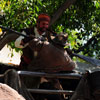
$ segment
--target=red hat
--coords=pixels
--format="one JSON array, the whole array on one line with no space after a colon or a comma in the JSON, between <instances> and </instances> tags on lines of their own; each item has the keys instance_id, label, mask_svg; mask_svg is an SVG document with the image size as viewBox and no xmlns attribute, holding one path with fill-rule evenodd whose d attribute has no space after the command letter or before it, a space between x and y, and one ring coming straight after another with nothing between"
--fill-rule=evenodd
<instances>
[{"instance_id":1,"label":"red hat","mask_svg":"<svg viewBox=\"0 0 100 100\"><path fill-rule=\"evenodd\" d=\"M50 22L50 16L49 16L46 14L40 14L37 19L37 22L43 21L47 21Z\"/></svg>"}]
</instances>

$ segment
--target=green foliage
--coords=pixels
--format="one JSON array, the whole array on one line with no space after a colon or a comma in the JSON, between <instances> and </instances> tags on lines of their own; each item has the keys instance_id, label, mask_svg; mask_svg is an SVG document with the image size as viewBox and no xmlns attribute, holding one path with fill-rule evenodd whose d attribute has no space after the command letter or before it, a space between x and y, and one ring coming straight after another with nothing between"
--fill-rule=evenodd
<instances>
[{"instance_id":1,"label":"green foliage","mask_svg":"<svg viewBox=\"0 0 100 100\"><path fill-rule=\"evenodd\" d=\"M39 12L39 8L38 7L36 4L37 1L31 0L8 0L10 1L6 0L3 0L2 5L2 6L6 6L1 9L3 10L5 14L5 18L4 22L6 22L2 24L6 24L4 25L9 26L17 30L18 30L24 27L28 27L30 25L35 23L36 22L36 18L38 14L37 13ZM41 2L38 2L38 6L40 4L41 6Z\"/></svg>"},{"instance_id":2,"label":"green foliage","mask_svg":"<svg viewBox=\"0 0 100 100\"><path fill-rule=\"evenodd\" d=\"M71 45L70 48L77 51L79 48L85 46L85 45L88 41L90 38L95 37L90 44L89 44L81 50L81 54L83 54L89 56L94 56L98 58L99 58L100 54L100 38L96 36L98 35L96 34L100 34L100 0L76 0L76 2L67 9L64 12L57 21L53 24L51 28L58 33L62 32L62 31L68 34L69 38L68 37L68 41ZM4 13L4 17L3 20L0 20L1 24L5 26L10 27L18 31L23 28L28 27L35 24L36 23L36 19L39 13L48 13L51 17L52 19L52 16L57 10L66 0L1 0L0 3L0 11ZM14 45L10 44L12 48L13 47L14 49Z\"/></svg>"}]
</instances>

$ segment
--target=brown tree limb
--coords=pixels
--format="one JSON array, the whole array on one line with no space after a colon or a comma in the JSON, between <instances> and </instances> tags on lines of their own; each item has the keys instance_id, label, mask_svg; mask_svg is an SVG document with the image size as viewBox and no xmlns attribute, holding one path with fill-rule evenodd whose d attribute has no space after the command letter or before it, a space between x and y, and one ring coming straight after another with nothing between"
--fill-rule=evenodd
<instances>
[{"instance_id":1,"label":"brown tree limb","mask_svg":"<svg viewBox=\"0 0 100 100\"><path fill-rule=\"evenodd\" d=\"M96 41L95 40L97 41L97 37L100 37L100 34L98 34L94 36L89 39L86 44L83 45L85 46L81 46L78 50L74 50L75 53L79 53L79 52L84 50L86 47L92 43L92 41Z\"/></svg>"},{"instance_id":2,"label":"brown tree limb","mask_svg":"<svg viewBox=\"0 0 100 100\"><path fill-rule=\"evenodd\" d=\"M51 19L50 26L55 23L65 10L71 6L76 0L66 0L56 12L54 13L52 18Z\"/></svg>"},{"instance_id":3,"label":"brown tree limb","mask_svg":"<svg viewBox=\"0 0 100 100\"><path fill-rule=\"evenodd\" d=\"M8 43L12 42L13 41L17 38L18 38L18 35L17 35L13 33L9 33L5 34L6 35L2 38L0 38L0 50Z\"/></svg>"}]
</instances>

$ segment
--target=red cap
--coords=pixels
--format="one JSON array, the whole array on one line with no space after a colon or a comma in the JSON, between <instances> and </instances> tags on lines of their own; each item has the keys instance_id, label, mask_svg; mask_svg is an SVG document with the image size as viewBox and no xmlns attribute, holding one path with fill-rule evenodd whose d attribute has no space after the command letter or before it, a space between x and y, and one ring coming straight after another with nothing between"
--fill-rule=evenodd
<instances>
[{"instance_id":1,"label":"red cap","mask_svg":"<svg viewBox=\"0 0 100 100\"><path fill-rule=\"evenodd\" d=\"M37 22L43 21L47 21L50 22L50 16L49 16L46 14L40 14L37 19Z\"/></svg>"}]
</instances>

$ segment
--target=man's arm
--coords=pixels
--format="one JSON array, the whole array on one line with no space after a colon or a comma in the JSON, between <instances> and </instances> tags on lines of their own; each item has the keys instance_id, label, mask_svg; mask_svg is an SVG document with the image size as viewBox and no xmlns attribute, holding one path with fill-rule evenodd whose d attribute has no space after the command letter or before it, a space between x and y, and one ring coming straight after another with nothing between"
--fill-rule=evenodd
<instances>
[{"instance_id":1,"label":"man's arm","mask_svg":"<svg viewBox=\"0 0 100 100\"><path fill-rule=\"evenodd\" d=\"M20 48L24 48L28 45L26 44L28 43L24 44L23 39L25 39L25 37L23 36L19 36L15 41L15 47ZM23 30L22 34L26 35L26 34Z\"/></svg>"}]
</instances>

